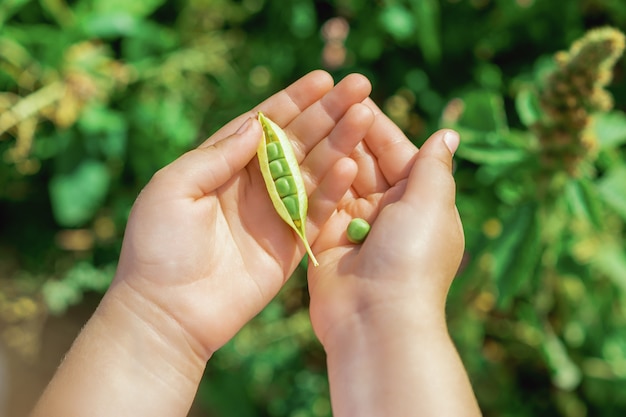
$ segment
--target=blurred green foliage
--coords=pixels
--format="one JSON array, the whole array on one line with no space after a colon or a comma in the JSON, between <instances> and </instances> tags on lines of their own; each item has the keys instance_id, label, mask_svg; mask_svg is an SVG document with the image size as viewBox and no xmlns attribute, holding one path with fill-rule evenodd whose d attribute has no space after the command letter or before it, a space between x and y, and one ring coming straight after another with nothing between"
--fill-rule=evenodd
<instances>
[{"instance_id":1,"label":"blurred green foliage","mask_svg":"<svg viewBox=\"0 0 626 417\"><path fill-rule=\"evenodd\" d=\"M5 342L32 355L37 354L24 330L29 322L45 319L45 312L61 314L87 291L104 292L113 274L127 215L136 195L155 171L215 131L221 125L312 69L325 68L338 79L351 72L362 72L374 82L373 98L419 145L433 130L446 125L460 130L463 140L457 155L458 206L466 228L467 256L449 297L450 330L466 363L485 416L613 416L626 414L626 255L623 242L626 217L626 85L619 31L594 32L576 44L590 29L602 26L626 28L626 3L620 0L298 0L287 2L276 0L3 0L0 4L0 314ZM318 417L330 415L324 355L308 324L306 284L301 267L275 301L212 359L198 395L198 404L212 415Z\"/></svg>"}]
</instances>

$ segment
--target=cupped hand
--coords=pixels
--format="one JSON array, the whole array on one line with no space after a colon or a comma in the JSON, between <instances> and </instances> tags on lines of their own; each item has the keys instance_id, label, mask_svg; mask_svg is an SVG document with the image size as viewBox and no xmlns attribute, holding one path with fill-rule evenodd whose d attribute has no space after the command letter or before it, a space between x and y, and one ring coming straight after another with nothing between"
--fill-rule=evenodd
<instances>
[{"instance_id":1,"label":"cupped hand","mask_svg":"<svg viewBox=\"0 0 626 417\"><path fill-rule=\"evenodd\" d=\"M290 138L301 167L309 198L307 233L310 241L315 240L318 230L330 216L356 176L357 165L348 157L368 130L374 118L371 108L363 103L371 89L369 81L361 75L350 75L334 86L331 76L321 70L307 75L223 127L204 143L159 171L140 194L132 210L125 236L117 275L113 285L126 288L179 323L182 331L199 354L206 359L229 339L273 298L293 271L304 254L304 248L298 237L277 215L267 194L254 153L263 134L256 116L260 110L284 129Z\"/></svg>"},{"instance_id":2,"label":"cupped hand","mask_svg":"<svg viewBox=\"0 0 626 417\"><path fill-rule=\"evenodd\" d=\"M458 145L458 133L448 130L439 131L432 135L419 150L411 143L397 126L369 101L368 105L375 113L375 121L352 155L358 166L358 175L349 191L339 205L337 213L326 223L313 247L321 264L320 268L309 268L310 313L314 329L324 346L346 325L361 325L364 318L376 316L379 323L393 325L394 317L423 317L441 324L444 315L445 299L450 285L457 271L464 249L463 230L455 204L455 184L452 174L452 155ZM373 227L363 244L352 244L346 238L346 228L350 220L357 217L367 219Z\"/></svg>"}]
</instances>

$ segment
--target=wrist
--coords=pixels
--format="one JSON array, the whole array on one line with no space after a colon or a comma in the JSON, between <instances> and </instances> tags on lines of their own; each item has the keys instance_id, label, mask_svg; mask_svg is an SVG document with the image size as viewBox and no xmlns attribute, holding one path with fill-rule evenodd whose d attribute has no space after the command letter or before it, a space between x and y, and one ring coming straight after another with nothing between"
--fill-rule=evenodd
<instances>
[{"instance_id":1,"label":"wrist","mask_svg":"<svg viewBox=\"0 0 626 417\"><path fill-rule=\"evenodd\" d=\"M313 288L310 310L313 326L320 341L327 351L332 351L335 346L342 347L347 334L364 339L370 339L383 336L392 339L404 336L409 328L417 334L447 333L445 314L445 295L441 296L440 292L414 285L400 285L392 278L383 280L368 280L358 283L353 283L352 288L346 289L342 288L336 289L319 286Z\"/></svg>"},{"instance_id":2,"label":"wrist","mask_svg":"<svg viewBox=\"0 0 626 417\"><path fill-rule=\"evenodd\" d=\"M333 415L340 417L357 415L364 417L386 415L460 416L476 416L480 414L465 371L448 332L443 314L435 314L416 317L396 310L391 315L384 309L380 311L372 310L373 315L366 318L359 316L332 330L325 346L327 358Z\"/></svg>"},{"instance_id":3,"label":"wrist","mask_svg":"<svg viewBox=\"0 0 626 417\"><path fill-rule=\"evenodd\" d=\"M372 349L383 347L387 344L394 343L402 344L405 339L409 343L413 343L417 340L422 343L435 339L449 339L444 310L426 308L421 309L411 305L404 306L398 303L368 308L353 314L347 319L334 325L328 329L323 338L322 343L328 355L342 355L342 352L354 348L361 344Z\"/></svg>"},{"instance_id":4,"label":"wrist","mask_svg":"<svg viewBox=\"0 0 626 417\"><path fill-rule=\"evenodd\" d=\"M186 415L191 406L206 363L190 346L177 323L122 283L116 283L106 294L99 306L74 343L34 410L32 417L46 416L51 417L74 415L108 416L113 415L149 415L155 417L166 416L170 417Z\"/></svg>"},{"instance_id":5,"label":"wrist","mask_svg":"<svg viewBox=\"0 0 626 417\"><path fill-rule=\"evenodd\" d=\"M98 322L99 326L106 332L109 338L115 338L114 342L122 349L132 350L142 348L150 349L161 357L160 362L164 359L182 371L186 369L185 375L194 375L199 368L201 373L212 354L203 349L197 341L188 334L180 323L158 304L145 297L137 290L125 281L120 280L112 285L105 295L92 319ZM149 355L144 359L151 360L153 356Z\"/></svg>"}]
</instances>

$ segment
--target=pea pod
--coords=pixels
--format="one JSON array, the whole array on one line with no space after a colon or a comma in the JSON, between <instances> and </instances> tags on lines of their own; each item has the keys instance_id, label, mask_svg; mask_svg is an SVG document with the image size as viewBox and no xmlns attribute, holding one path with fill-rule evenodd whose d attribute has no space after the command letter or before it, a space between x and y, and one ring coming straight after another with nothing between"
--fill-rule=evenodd
<instances>
[{"instance_id":1,"label":"pea pod","mask_svg":"<svg viewBox=\"0 0 626 417\"><path fill-rule=\"evenodd\" d=\"M257 152L261 172L270 198L278 215L296 232L303 242L310 259L315 267L319 265L313 253L307 240L305 231L308 206L308 200L304 183L297 160L290 142L285 132L274 122L259 112L258 119L261 124L263 132L263 139L259 145Z\"/></svg>"}]
</instances>

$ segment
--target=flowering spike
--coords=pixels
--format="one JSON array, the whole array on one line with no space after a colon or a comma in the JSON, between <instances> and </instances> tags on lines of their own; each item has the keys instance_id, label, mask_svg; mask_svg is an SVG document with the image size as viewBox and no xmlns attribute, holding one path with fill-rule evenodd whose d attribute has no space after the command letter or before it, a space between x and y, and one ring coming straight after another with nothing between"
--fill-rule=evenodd
<instances>
[{"instance_id":1,"label":"flowering spike","mask_svg":"<svg viewBox=\"0 0 626 417\"><path fill-rule=\"evenodd\" d=\"M588 128L592 112L609 111L613 105L612 96L605 89L612 79L612 69L623 53L626 45L626 37L619 30L609 27L604 27L588 31L581 39L574 42L569 50L558 52L555 56L556 67L547 77L539 92L539 99L545 116L534 128L541 145L545 170L549 172L565 170L571 175L576 175L580 162L594 158L597 139L591 137Z\"/></svg>"}]
</instances>

